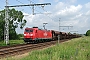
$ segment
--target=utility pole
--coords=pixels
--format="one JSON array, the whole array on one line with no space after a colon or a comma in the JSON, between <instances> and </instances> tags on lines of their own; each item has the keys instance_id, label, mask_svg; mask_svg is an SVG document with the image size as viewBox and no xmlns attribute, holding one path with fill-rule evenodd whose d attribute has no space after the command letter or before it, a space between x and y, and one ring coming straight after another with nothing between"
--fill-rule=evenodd
<instances>
[{"instance_id":1,"label":"utility pole","mask_svg":"<svg viewBox=\"0 0 90 60\"><path fill-rule=\"evenodd\" d=\"M60 36L59 34L58 37L58 43L59 45ZM62 18L59 18L59 27L60 25L60 19ZM59 28L59 33L60 31L60 26Z\"/></svg>"},{"instance_id":2,"label":"utility pole","mask_svg":"<svg viewBox=\"0 0 90 60\"><path fill-rule=\"evenodd\" d=\"M8 17L9 19L8 13L8 9L10 8L6 7L5 6L5 21L4 34L4 39L6 43L6 45L9 44L9 20ZM8 1L6 0L6 6L8 5Z\"/></svg>"},{"instance_id":3,"label":"utility pole","mask_svg":"<svg viewBox=\"0 0 90 60\"><path fill-rule=\"evenodd\" d=\"M51 3L47 3L39 4L30 4L24 5L20 5L8 6L8 0L6 0L5 13L5 25L4 34L4 38L6 45L9 44L9 18L8 11L9 7L19 7L28 6L32 6L32 11L34 16L34 6L38 6L47 5L51 5Z\"/></svg>"}]
</instances>

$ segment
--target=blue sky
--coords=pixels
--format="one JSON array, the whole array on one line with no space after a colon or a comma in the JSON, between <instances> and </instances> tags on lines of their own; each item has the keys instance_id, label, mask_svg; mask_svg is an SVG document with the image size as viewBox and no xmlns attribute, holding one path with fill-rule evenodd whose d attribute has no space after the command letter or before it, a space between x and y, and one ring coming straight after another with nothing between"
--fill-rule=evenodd
<instances>
[{"instance_id":1,"label":"blue sky","mask_svg":"<svg viewBox=\"0 0 90 60\"><path fill-rule=\"evenodd\" d=\"M8 0L8 4L9 3L8 5L13 5L24 4L30 4L30 2L33 3L51 3L51 5L46 6L43 8L40 6L35 7L35 11L36 15L32 15L32 8L30 7L21 7L17 8L19 7L15 8L16 9L22 11L25 16L24 15L24 19L28 20L27 21L27 23L25 27L23 28L28 27L38 26L39 28L43 28L43 23L45 22L49 23L46 25L46 28L51 30L51 29L55 30L59 30L59 18L61 18L60 21L61 19L60 24L62 26L74 26L69 28L63 27L62 28L61 26L60 31L66 32L75 31L79 31L75 33L81 33L79 34L83 33L82 34L86 33L86 31L90 29L90 6L89 8L90 4L90 1L88 0ZM5 5L5 0L0 0L0 10L3 10ZM17 33L23 33L24 29L22 29L22 30L18 28L17 30L16 28ZM44 14L41 14L42 13Z\"/></svg>"}]
</instances>

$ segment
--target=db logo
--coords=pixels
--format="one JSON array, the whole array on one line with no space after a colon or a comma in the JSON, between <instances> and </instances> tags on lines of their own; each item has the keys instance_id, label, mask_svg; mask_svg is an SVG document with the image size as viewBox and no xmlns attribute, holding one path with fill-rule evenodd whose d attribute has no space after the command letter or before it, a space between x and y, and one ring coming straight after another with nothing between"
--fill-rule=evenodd
<instances>
[{"instance_id":1,"label":"db logo","mask_svg":"<svg viewBox=\"0 0 90 60\"><path fill-rule=\"evenodd\" d=\"M47 36L47 33L44 33L44 36Z\"/></svg>"}]
</instances>

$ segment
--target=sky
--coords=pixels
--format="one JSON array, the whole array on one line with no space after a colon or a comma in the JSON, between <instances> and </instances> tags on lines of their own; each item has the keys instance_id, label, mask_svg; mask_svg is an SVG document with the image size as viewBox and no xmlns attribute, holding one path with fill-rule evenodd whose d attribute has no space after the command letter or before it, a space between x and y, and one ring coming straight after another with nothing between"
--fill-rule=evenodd
<instances>
[{"instance_id":1,"label":"sky","mask_svg":"<svg viewBox=\"0 0 90 60\"><path fill-rule=\"evenodd\" d=\"M88 29L89 31L90 27L90 16L89 18L90 14L90 0L8 0L8 5L17 5L30 4L34 4L47 3L51 3L51 5L40 6L36 6L34 7L34 11L35 15L32 14L32 8L31 6L27 7L15 7L15 9L23 12L24 16L24 18L22 18L27 20L27 22L26 26L22 29L18 28L16 29L17 33L23 33L25 28L27 27L31 27L30 28L34 26L36 26L42 29L43 29L43 23L48 23L45 26L46 29L51 30L55 30L64 32L69 32L74 33L85 34ZM6 5L5 0L0 0L0 10L2 10L6 7L3 7ZM70 27L60 27L60 30L59 30L59 26L72 26ZM10 8L12 8L11 6Z\"/></svg>"}]
</instances>

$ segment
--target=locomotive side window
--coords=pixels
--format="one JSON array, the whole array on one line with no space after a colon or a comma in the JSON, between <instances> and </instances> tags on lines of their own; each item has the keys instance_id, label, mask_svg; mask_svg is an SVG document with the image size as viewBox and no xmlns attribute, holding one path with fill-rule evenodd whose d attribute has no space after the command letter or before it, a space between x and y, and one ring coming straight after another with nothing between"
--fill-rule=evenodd
<instances>
[{"instance_id":1,"label":"locomotive side window","mask_svg":"<svg viewBox=\"0 0 90 60\"><path fill-rule=\"evenodd\" d=\"M33 30L27 30L27 29L24 31L29 32L33 32Z\"/></svg>"}]
</instances>

